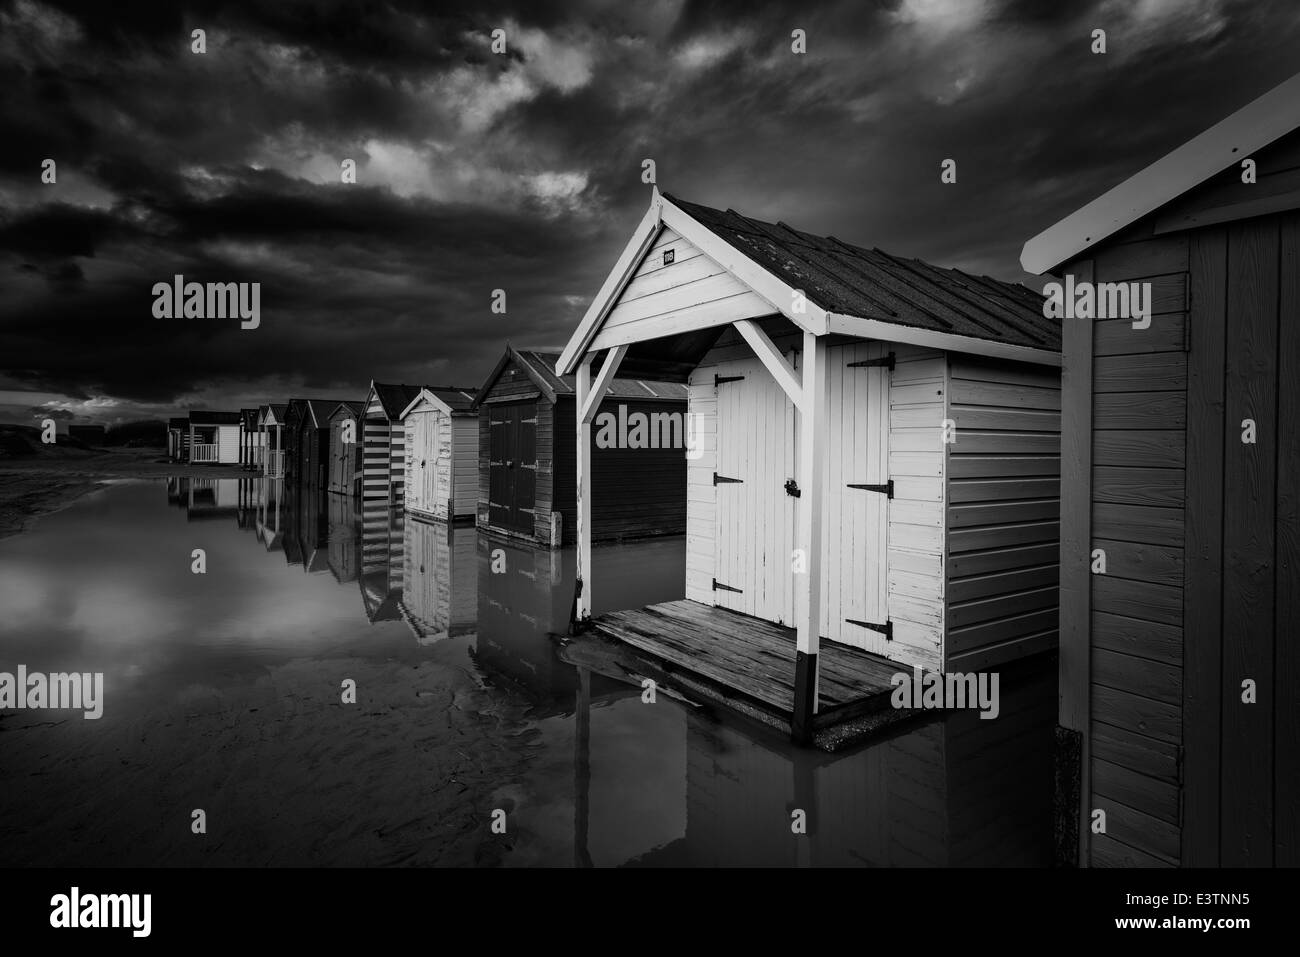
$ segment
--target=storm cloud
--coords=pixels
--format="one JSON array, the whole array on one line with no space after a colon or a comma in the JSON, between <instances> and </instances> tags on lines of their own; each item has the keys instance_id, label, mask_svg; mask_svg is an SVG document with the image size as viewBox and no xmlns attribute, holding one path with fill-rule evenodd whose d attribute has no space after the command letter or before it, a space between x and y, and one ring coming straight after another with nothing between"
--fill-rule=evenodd
<instances>
[{"instance_id":1,"label":"storm cloud","mask_svg":"<svg viewBox=\"0 0 1300 957\"><path fill-rule=\"evenodd\" d=\"M363 395L370 379L477 385L505 345L563 344L650 200L640 164L653 158L660 186L686 199L1001 278L1022 280L1017 253L1026 238L1293 73L1300 18L1294 3L1223 0L903 0L801 4L707 2L438 4L337 2L89 4L19 0L0 6L0 341L0 419L27 420L33 407L56 406L106 421L198 405L233 408L296 394ZM253 332L223 320L154 319L150 288L179 274L198 282L261 282L262 324ZM958 161L957 185L940 183L940 162ZM1092 30L1107 30L1108 53L1090 52ZM492 291L507 291L508 314L491 313ZM791 32L806 31L807 54L791 53ZM205 31L206 53L192 53L192 30ZM44 160L56 161L57 182L41 182ZM508 52L492 52L491 34L503 29ZM341 182L343 160L355 162L356 183Z\"/></svg>"}]
</instances>

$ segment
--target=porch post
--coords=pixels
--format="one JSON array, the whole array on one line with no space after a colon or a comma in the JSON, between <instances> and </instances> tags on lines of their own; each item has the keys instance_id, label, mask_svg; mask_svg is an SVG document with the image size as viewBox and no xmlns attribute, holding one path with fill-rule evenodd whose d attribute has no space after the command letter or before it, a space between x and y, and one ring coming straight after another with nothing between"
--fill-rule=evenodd
<instances>
[{"instance_id":1,"label":"porch post","mask_svg":"<svg viewBox=\"0 0 1300 957\"><path fill-rule=\"evenodd\" d=\"M590 619L592 606L590 577L591 555L592 484L591 479L591 426L582 413L591 390L592 357L586 353L576 370L575 412L577 455L577 513L576 518L578 545L576 579L577 595L574 624L580 625Z\"/></svg>"},{"instance_id":2,"label":"porch post","mask_svg":"<svg viewBox=\"0 0 1300 957\"><path fill-rule=\"evenodd\" d=\"M796 574L796 660L792 736L798 743L809 743L812 738L814 717L818 709L818 656L820 629L822 561L822 505L824 490L824 461L828 412L826 339L804 331L802 357L802 388L805 401L800 410L800 436L799 465L801 494L798 501L798 546L802 551L804 574Z\"/></svg>"}]
</instances>

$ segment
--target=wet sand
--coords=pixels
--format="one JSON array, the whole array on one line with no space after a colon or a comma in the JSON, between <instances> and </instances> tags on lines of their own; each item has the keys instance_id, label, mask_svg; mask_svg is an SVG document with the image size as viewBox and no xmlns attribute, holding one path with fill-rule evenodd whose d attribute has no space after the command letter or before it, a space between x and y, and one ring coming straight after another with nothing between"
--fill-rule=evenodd
<instances>
[{"instance_id":1,"label":"wet sand","mask_svg":"<svg viewBox=\"0 0 1300 957\"><path fill-rule=\"evenodd\" d=\"M162 449L59 450L59 454L0 458L0 539L20 533L39 517L62 509L83 495L113 479L188 476L216 478L234 478L247 475L236 466L191 465L168 462Z\"/></svg>"},{"instance_id":2,"label":"wet sand","mask_svg":"<svg viewBox=\"0 0 1300 957\"><path fill-rule=\"evenodd\" d=\"M5 866L488 866L501 864L515 836L491 834L492 809L520 812L510 785L526 772L533 750L543 747L523 708L474 674L466 652L468 638L445 644L433 661L370 660L349 656L292 660L239 680L194 683L159 701L116 701L114 720L86 721L79 713L10 711L0 716L0 738L10 770L0 802L0 836ZM357 681L357 704L343 705L338 690L343 676ZM191 813L197 807L207 814L207 834L191 833ZM31 808L45 808L40 821L31 820Z\"/></svg>"}]
</instances>

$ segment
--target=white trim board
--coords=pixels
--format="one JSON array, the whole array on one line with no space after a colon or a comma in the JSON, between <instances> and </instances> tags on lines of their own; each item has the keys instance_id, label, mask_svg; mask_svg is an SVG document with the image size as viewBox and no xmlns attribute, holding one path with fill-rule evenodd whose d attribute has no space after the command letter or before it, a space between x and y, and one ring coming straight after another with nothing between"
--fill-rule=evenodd
<instances>
[{"instance_id":1,"label":"white trim board","mask_svg":"<svg viewBox=\"0 0 1300 957\"><path fill-rule=\"evenodd\" d=\"M1037 275L1049 272L1105 239L1300 126L1300 74L1297 74L1026 242L1020 260L1024 270Z\"/></svg>"}]
</instances>

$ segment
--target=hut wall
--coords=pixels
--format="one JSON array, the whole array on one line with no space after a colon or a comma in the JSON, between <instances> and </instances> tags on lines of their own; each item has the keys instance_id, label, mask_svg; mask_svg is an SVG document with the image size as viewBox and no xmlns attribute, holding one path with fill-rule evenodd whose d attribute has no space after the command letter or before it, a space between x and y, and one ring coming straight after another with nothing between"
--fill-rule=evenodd
<instances>
[{"instance_id":1,"label":"hut wall","mask_svg":"<svg viewBox=\"0 0 1300 957\"><path fill-rule=\"evenodd\" d=\"M1054 368L949 353L945 417L954 428L949 442L942 444L946 455L946 568L944 671L976 671L1025 655L1051 650L1057 645L1060 523L1060 372Z\"/></svg>"},{"instance_id":2,"label":"hut wall","mask_svg":"<svg viewBox=\"0 0 1300 957\"><path fill-rule=\"evenodd\" d=\"M1138 330L1128 320L1100 320L1073 332L1067 321L1062 559L1062 725L1084 731L1083 807L1107 810L1107 832L1084 836L1085 859L1099 866L1268 866L1297 864L1300 720L1293 689L1299 671L1293 638L1300 615L1297 590L1300 439L1294 387L1300 368L1300 335L1292 319L1300 308L1300 214L1290 212L1244 219L1221 215L1199 230L1165 231L1173 214L1140 222L1061 270L1082 280L1152 282L1155 305L1150 328ZM1178 216L1193 216L1224 188L1214 181L1178 203ZM1105 551L1106 573L1091 574L1089 558L1095 548ZM1261 180L1280 162L1266 151L1258 156ZM1253 680L1257 704L1242 703L1242 681ZM1254 423L1254 442L1244 440L1248 419Z\"/></svg>"}]
</instances>

